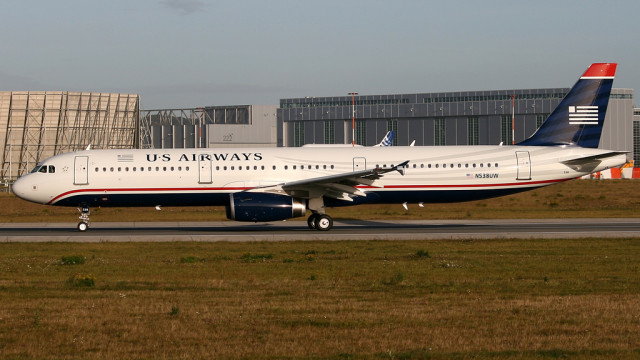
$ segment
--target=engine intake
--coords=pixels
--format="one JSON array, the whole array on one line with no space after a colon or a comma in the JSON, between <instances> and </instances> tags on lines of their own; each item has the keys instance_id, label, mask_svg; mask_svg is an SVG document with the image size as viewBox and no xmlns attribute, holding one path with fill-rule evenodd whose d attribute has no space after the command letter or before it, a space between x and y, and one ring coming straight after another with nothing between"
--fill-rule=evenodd
<instances>
[{"instance_id":1,"label":"engine intake","mask_svg":"<svg viewBox=\"0 0 640 360\"><path fill-rule=\"evenodd\" d=\"M306 206L303 200L293 198L289 196L283 195L264 193L243 193L230 193L230 200L229 204L226 208L226 214L228 219L239 221L256 222L263 222L283 220L291 218L304 216L306 213Z\"/></svg>"}]
</instances>

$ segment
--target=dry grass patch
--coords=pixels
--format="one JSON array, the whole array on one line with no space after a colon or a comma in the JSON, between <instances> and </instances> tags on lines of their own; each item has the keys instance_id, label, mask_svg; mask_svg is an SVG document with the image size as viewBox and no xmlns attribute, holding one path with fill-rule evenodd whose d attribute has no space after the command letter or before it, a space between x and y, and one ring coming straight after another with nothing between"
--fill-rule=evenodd
<instances>
[{"instance_id":1,"label":"dry grass patch","mask_svg":"<svg viewBox=\"0 0 640 360\"><path fill-rule=\"evenodd\" d=\"M640 355L640 243L634 239L575 239L569 240L494 240L490 241L226 243L0 244L0 358L48 358L90 359L143 358L355 359L376 358L628 358ZM66 282L76 274L91 274L95 285L74 287ZM86 258L85 264L61 265L61 255L79 253Z\"/></svg>"}]
</instances>

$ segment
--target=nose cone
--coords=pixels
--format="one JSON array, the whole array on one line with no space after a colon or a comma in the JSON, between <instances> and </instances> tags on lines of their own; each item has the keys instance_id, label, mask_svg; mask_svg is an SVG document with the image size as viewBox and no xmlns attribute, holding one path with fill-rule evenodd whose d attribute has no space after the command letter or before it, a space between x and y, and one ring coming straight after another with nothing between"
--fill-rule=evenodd
<instances>
[{"instance_id":1,"label":"nose cone","mask_svg":"<svg viewBox=\"0 0 640 360\"><path fill-rule=\"evenodd\" d=\"M35 202L39 203L38 198L38 186L30 181L30 174L28 174L15 181L12 186L12 190L15 195L20 198L28 201Z\"/></svg>"}]
</instances>

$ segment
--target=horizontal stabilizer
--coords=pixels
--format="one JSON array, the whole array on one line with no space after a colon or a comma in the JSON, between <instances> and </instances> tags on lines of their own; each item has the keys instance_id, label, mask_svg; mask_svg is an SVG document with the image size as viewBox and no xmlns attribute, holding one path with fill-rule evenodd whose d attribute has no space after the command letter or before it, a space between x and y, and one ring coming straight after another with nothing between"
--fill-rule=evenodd
<instances>
[{"instance_id":1,"label":"horizontal stabilizer","mask_svg":"<svg viewBox=\"0 0 640 360\"><path fill-rule=\"evenodd\" d=\"M580 158L562 161L563 164L569 167L575 171L580 172L590 173L605 159L615 156L620 155L627 154L627 152L621 151L613 151L611 152L583 157Z\"/></svg>"}]
</instances>

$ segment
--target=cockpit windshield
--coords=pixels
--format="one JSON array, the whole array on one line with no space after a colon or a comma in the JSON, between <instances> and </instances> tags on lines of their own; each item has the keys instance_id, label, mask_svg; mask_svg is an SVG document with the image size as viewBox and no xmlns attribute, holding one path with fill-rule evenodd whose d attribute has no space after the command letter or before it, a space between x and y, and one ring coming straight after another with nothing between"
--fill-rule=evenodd
<instances>
[{"instance_id":1,"label":"cockpit windshield","mask_svg":"<svg viewBox=\"0 0 640 360\"><path fill-rule=\"evenodd\" d=\"M51 165L39 165L35 167L31 172L32 173L40 172L41 173L55 173L55 166Z\"/></svg>"}]
</instances>

